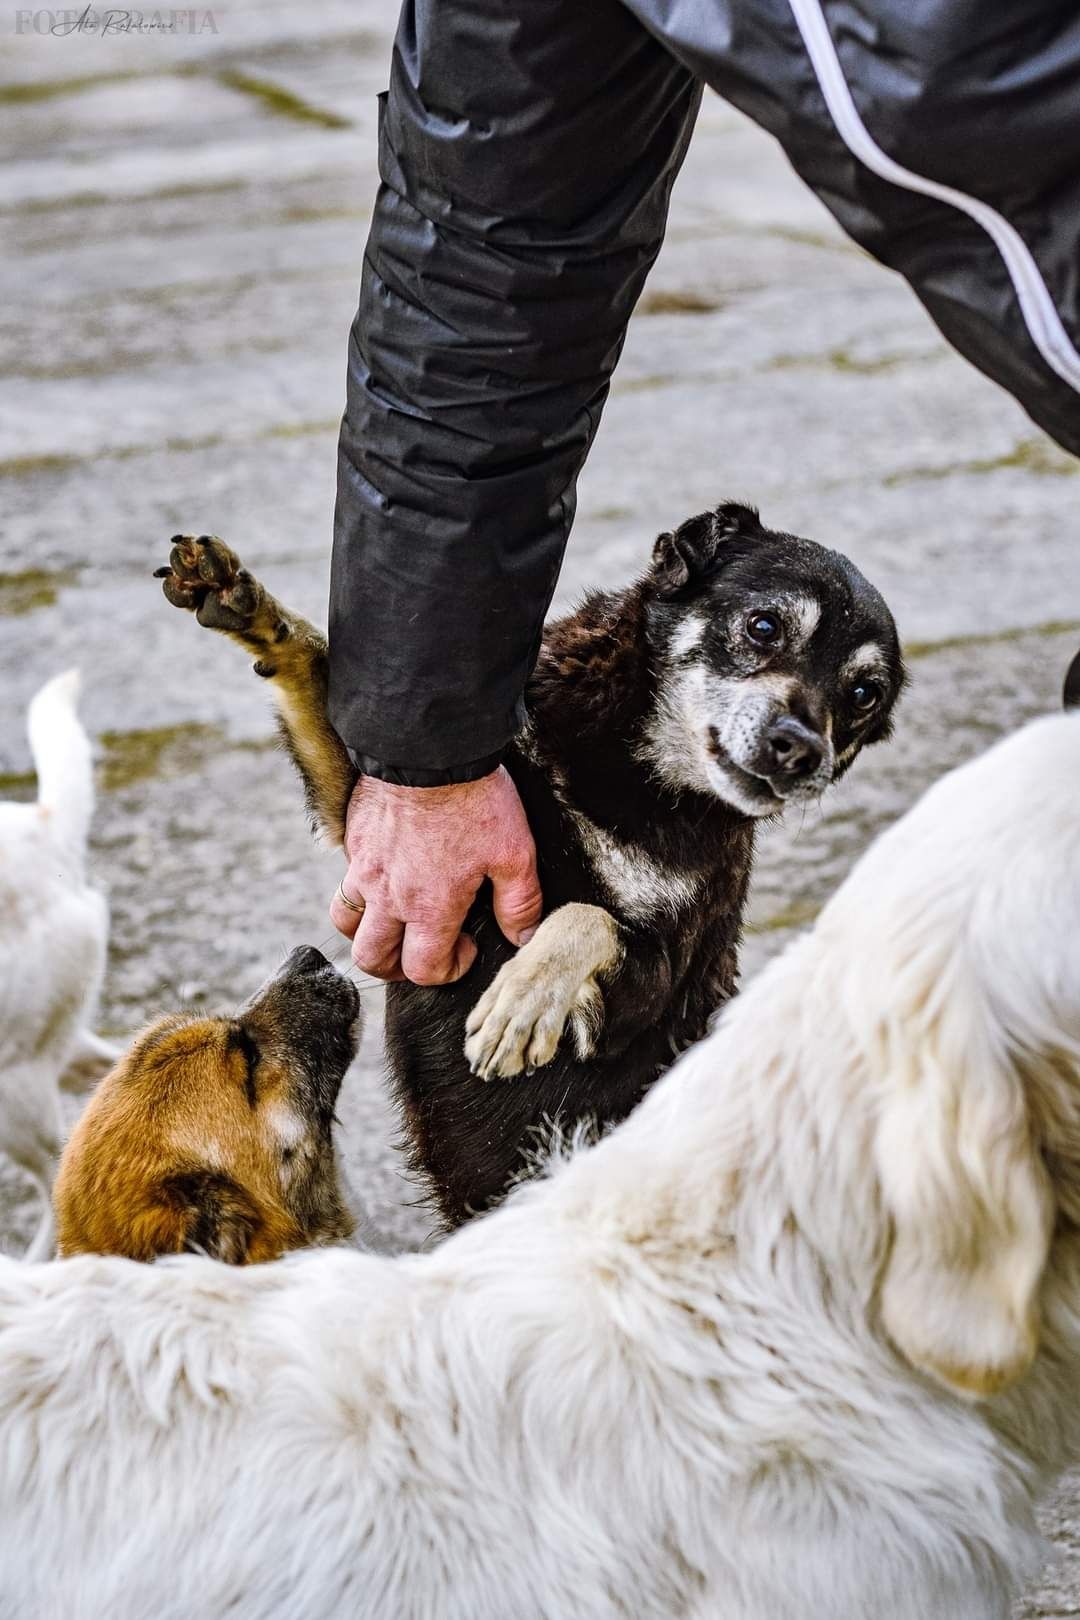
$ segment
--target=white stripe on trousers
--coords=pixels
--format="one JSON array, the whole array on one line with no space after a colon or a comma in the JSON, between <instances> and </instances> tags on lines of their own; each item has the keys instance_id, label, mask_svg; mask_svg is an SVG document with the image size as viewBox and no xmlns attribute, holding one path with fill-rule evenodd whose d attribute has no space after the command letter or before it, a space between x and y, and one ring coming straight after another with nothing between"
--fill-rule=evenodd
<instances>
[{"instance_id":1,"label":"white stripe on trousers","mask_svg":"<svg viewBox=\"0 0 1080 1620\"><path fill-rule=\"evenodd\" d=\"M1013 285L1030 338L1049 367L1070 386L1080 392L1080 354L1070 340L1041 273L1027 245L1010 222L990 206L951 187L916 174L891 159L870 136L855 106L819 0L788 0L837 131L851 152L872 172L903 189L928 196L958 208L981 226L990 236L1000 252Z\"/></svg>"}]
</instances>

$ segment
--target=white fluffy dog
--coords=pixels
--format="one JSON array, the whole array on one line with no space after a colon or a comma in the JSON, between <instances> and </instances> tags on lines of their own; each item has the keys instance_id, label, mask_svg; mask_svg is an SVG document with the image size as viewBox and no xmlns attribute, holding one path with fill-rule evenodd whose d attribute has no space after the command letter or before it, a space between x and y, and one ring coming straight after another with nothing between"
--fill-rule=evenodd
<instances>
[{"instance_id":1,"label":"white fluffy dog","mask_svg":"<svg viewBox=\"0 0 1080 1620\"><path fill-rule=\"evenodd\" d=\"M0 1614L23 1620L540 1620L1004 1620L1017 1585L1040 1554L1032 1502L1080 1445L1080 717L1042 720L942 782L866 856L808 935L764 972L620 1129L427 1255L390 1261L333 1250L239 1271L194 1256L149 1267L96 1258L0 1270Z\"/></svg>"},{"instance_id":2,"label":"white fluffy dog","mask_svg":"<svg viewBox=\"0 0 1080 1620\"><path fill-rule=\"evenodd\" d=\"M76 714L79 674L74 669L49 681L31 701L27 726L39 784L36 804L0 802L0 1145L38 1184L45 1208L25 1258L46 1259L54 1246L50 1190L63 1137L59 1084L86 1068L100 1073L118 1054L89 1027L101 989L108 932L108 911L104 896L85 881L86 842L94 803L90 744Z\"/></svg>"}]
</instances>

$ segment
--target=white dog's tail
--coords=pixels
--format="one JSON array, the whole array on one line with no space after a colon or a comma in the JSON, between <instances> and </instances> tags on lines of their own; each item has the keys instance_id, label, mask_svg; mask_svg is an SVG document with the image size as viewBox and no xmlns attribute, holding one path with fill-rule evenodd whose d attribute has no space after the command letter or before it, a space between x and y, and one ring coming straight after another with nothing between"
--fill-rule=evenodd
<instances>
[{"instance_id":1,"label":"white dog's tail","mask_svg":"<svg viewBox=\"0 0 1080 1620\"><path fill-rule=\"evenodd\" d=\"M72 669L53 678L40 689L30 704L27 725L30 744L38 779L38 803L46 813L58 848L77 865L81 875L94 800L91 744L76 714L81 681L78 669Z\"/></svg>"}]
</instances>

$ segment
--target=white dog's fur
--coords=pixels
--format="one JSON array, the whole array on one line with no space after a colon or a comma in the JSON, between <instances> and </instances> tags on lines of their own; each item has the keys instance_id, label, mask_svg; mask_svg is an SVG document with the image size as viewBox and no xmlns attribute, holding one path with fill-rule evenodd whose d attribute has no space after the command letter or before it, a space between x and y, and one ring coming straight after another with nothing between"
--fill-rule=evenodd
<instances>
[{"instance_id":1,"label":"white dog's fur","mask_svg":"<svg viewBox=\"0 0 1080 1620\"><path fill-rule=\"evenodd\" d=\"M998 1620L1040 1553L1032 1502L1080 1447L1080 718L1042 720L936 786L863 860L809 934L761 974L623 1126L428 1255L390 1261L333 1250L240 1271L192 1257L148 1267L95 1257L0 1271L0 1614L30 1620L609 1620Z\"/></svg>"},{"instance_id":2,"label":"white dog's fur","mask_svg":"<svg viewBox=\"0 0 1080 1620\"><path fill-rule=\"evenodd\" d=\"M28 1173L40 1189L44 1207L39 1227L25 1256L29 1260L47 1259L54 1245L50 1190L63 1138L59 1085L107 1068L119 1054L91 1030L104 972L109 915L103 895L87 883L85 872L86 843L94 802L90 743L75 713L80 681L74 669L49 681L34 697L28 713L28 731L38 779L37 803L0 802L0 1147Z\"/></svg>"}]
</instances>

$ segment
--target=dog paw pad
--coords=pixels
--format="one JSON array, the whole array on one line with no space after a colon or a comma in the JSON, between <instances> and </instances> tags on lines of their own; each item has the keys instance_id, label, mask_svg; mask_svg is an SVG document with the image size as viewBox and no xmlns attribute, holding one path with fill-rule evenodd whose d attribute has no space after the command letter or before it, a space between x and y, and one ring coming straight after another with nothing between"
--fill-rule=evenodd
<instances>
[{"instance_id":1,"label":"dog paw pad","mask_svg":"<svg viewBox=\"0 0 1080 1620\"><path fill-rule=\"evenodd\" d=\"M180 535L172 537L168 566L155 570L154 577L162 580L163 594L172 605L194 612L200 623L207 627L237 634L250 634L259 628L256 623L263 599L262 588L232 550L217 537L206 535L196 537Z\"/></svg>"}]
</instances>

